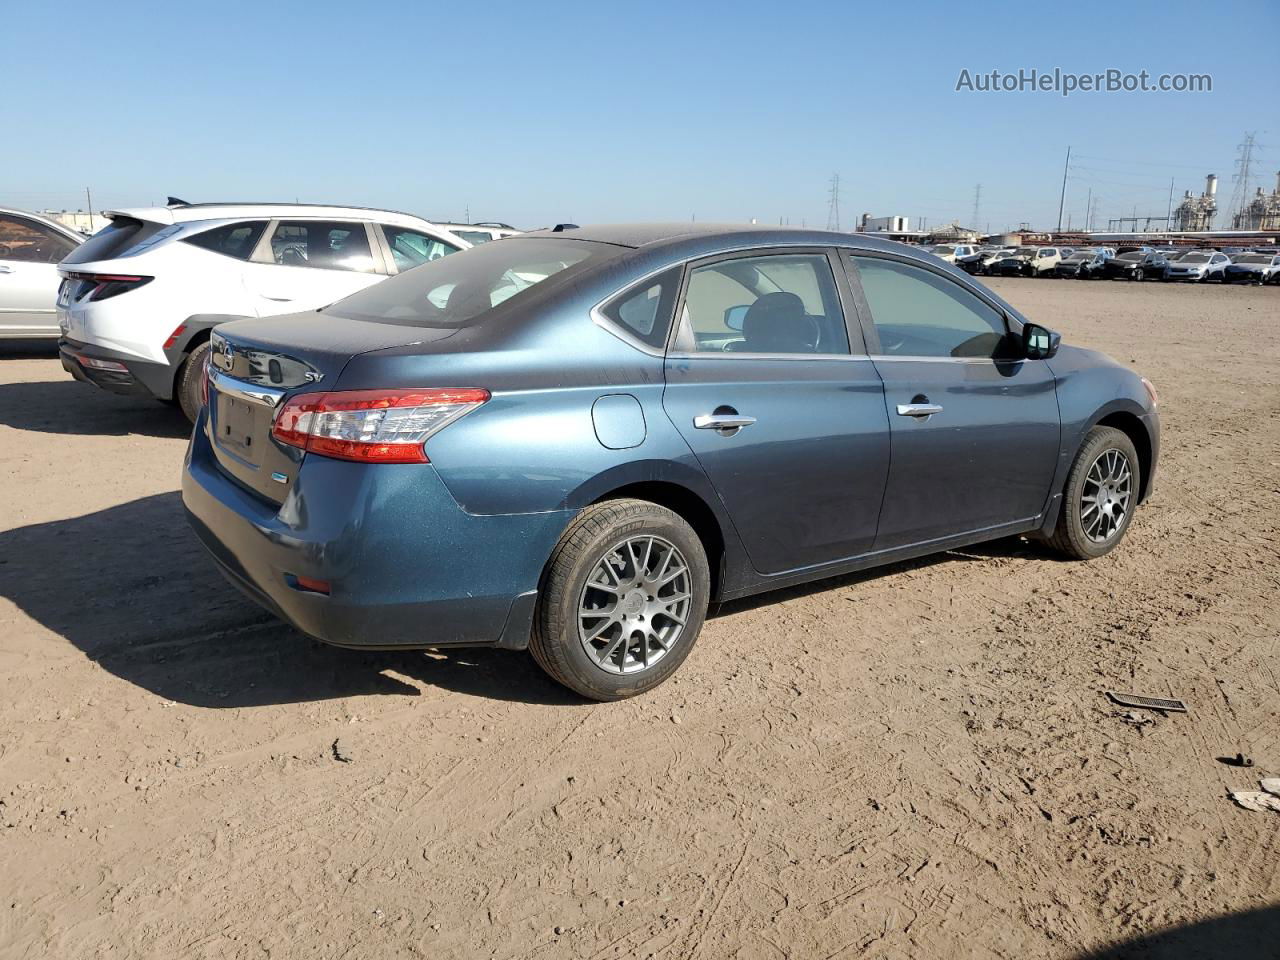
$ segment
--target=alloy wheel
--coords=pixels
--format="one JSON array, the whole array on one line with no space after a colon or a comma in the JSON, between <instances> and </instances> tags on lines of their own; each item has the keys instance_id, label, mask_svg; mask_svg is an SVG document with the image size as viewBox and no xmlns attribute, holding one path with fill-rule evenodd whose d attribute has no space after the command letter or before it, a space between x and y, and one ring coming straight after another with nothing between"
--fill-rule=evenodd
<instances>
[{"instance_id":1,"label":"alloy wheel","mask_svg":"<svg viewBox=\"0 0 1280 960\"><path fill-rule=\"evenodd\" d=\"M689 566L678 547L661 536L641 535L627 539L607 551L592 568L580 595L578 615L578 634L586 654L601 669L614 675L645 671L665 656L680 640L690 612L693 591Z\"/></svg>"},{"instance_id":2,"label":"alloy wheel","mask_svg":"<svg viewBox=\"0 0 1280 960\"><path fill-rule=\"evenodd\" d=\"M1109 449L1102 452L1091 466L1086 476L1081 496L1080 513L1081 526L1086 536L1095 543L1105 543L1121 529L1129 512L1132 495L1132 471L1127 455L1118 449Z\"/></svg>"}]
</instances>

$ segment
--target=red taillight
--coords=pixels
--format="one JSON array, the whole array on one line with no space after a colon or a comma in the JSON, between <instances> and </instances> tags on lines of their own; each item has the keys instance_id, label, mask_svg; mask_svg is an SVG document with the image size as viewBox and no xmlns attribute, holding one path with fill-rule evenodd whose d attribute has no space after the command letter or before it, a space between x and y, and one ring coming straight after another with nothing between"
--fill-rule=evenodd
<instances>
[{"instance_id":1,"label":"red taillight","mask_svg":"<svg viewBox=\"0 0 1280 960\"><path fill-rule=\"evenodd\" d=\"M89 295L77 298L82 301L101 301L138 288L148 283L154 278L149 276L67 272L62 275L68 279L95 284Z\"/></svg>"},{"instance_id":2,"label":"red taillight","mask_svg":"<svg viewBox=\"0 0 1280 960\"><path fill-rule=\"evenodd\" d=\"M306 592L312 592L328 596L331 592L331 585L329 581L298 575L286 574L286 581L295 589Z\"/></svg>"},{"instance_id":3,"label":"red taillight","mask_svg":"<svg viewBox=\"0 0 1280 960\"><path fill-rule=\"evenodd\" d=\"M167 350L172 347L177 340L186 331L186 323L177 326L169 336L164 343L162 349Z\"/></svg>"},{"instance_id":4,"label":"red taillight","mask_svg":"<svg viewBox=\"0 0 1280 960\"><path fill-rule=\"evenodd\" d=\"M389 463L429 463L423 445L429 437L488 400L489 390L469 388L422 388L418 389L341 391L304 394L288 400L275 417L271 433L278 441L313 453L344 460Z\"/></svg>"}]
</instances>

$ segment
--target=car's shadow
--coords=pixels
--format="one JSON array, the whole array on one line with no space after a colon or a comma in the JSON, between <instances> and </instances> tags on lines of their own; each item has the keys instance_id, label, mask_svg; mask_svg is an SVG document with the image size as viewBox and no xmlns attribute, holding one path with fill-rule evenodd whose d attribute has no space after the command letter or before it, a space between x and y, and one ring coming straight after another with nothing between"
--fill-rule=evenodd
<instances>
[{"instance_id":1,"label":"car's shadow","mask_svg":"<svg viewBox=\"0 0 1280 960\"><path fill-rule=\"evenodd\" d=\"M1280 956L1280 907L1269 906L1243 911L1141 935L1116 945L1079 955L1076 960L1215 960L1219 958L1262 958Z\"/></svg>"},{"instance_id":2,"label":"car's shadow","mask_svg":"<svg viewBox=\"0 0 1280 960\"><path fill-rule=\"evenodd\" d=\"M177 491L144 498L72 519L36 524L0 533L0 594L47 630L66 639L104 669L166 699L206 707L241 707L310 701L366 694L419 695L423 684L488 698L544 704L576 704L584 701L547 678L528 654L481 648L433 651L355 651L332 648L306 637L258 608L223 580L188 527ZM984 560L992 556L1042 556L1039 547L1017 540L1007 540L763 594L722 605L717 615L730 614L946 560ZM40 632L21 640L11 633L8 645L42 643Z\"/></svg>"},{"instance_id":3,"label":"car's shadow","mask_svg":"<svg viewBox=\"0 0 1280 960\"><path fill-rule=\"evenodd\" d=\"M0 384L0 424L28 432L98 436L144 435L165 438L182 438L190 435L191 425L176 406L165 404L149 397L120 396L75 380L59 368L57 373L67 379L26 382L11 382Z\"/></svg>"},{"instance_id":4,"label":"car's shadow","mask_svg":"<svg viewBox=\"0 0 1280 960\"><path fill-rule=\"evenodd\" d=\"M317 643L260 610L224 581L187 527L178 492L152 496L72 519L36 524L0 533L0 594L47 630L66 639L104 669L170 701L217 708L302 702L367 694L420 695L419 683L488 698L548 704L581 704L582 700L544 676L527 654L481 648L437 653L417 651L346 651ZM37 654L42 635L35 631L20 640L12 632L5 645L28 644L22 652Z\"/></svg>"}]
</instances>

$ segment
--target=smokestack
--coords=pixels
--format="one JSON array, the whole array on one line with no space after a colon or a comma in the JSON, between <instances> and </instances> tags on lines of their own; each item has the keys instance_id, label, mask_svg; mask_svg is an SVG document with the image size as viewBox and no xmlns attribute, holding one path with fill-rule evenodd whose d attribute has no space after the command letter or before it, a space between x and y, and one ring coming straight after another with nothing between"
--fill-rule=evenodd
<instances>
[{"instance_id":1,"label":"smokestack","mask_svg":"<svg viewBox=\"0 0 1280 960\"><path fill-rule=\"evenodd\" d=\"M1206 178L1206 183L1205 196L1212 198L1216 195L1217 183L1218 179L1216 175L1210 173Z\"/></svg>"}]
</instances>

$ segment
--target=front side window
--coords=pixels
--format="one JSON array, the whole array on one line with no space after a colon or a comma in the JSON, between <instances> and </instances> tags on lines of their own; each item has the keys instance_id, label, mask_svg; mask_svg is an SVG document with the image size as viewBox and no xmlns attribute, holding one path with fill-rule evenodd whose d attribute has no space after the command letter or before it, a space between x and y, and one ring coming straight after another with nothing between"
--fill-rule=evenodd
<instances>
[{"instance_id":1,"label":"front side window","mask_svg":"<svg viewBox=\"0 0 1280 960\"><path fill-rule=\"evenodd\" d=\"M186 243L239 260L246 260L251 256L266 225L266 221L250 221L213 228L183 239Z\"/></svg>"},{"instance_id":2,"label":"front side window","mask_svg":"<svg viewBox=\"0 0 1280 960\"><path fill-rule=\"evenodd\" d=\"M886 259L867 257L854 257L857 272L880 342L880 354L891 357L991 358L996 356L1006 341L1006 326L1002 314L955 282L925 269Z\"/></svg>"},{"instance_id":3,"label":"front side window","mask_svg":"<svg viewBox=\"0 0 1280 960\"><path fill-rule=\"evenodd\" d=\"M647 280L617 296L600 310L604 315L647 345L660 348L665 344L680 280L680 268L676 267Z\"/></svg>"},{"instance_id":4,"label":"front side window","mask_svg":"<svg viewBox=\"0 0 1280 960\"><path fill-rule=\"evenodd\" d=\"M459 248L420 231L407 228L390 226L383 224L382 228L393 257L398 272L402 272L430 261L439 259L451 253L457 252Z\"/></svg>"},{"instance_id":5,"label":"front side window","mask_svg":"<svg viewBox=\"0 0 1280 960\"><path fill-rule=\"evenodd\" d=\"M848 337L829 261L824 254L780 254L727 260L695 268L690 272L682 318L690 348L698 352L739 352L773 354L848 354Z\"/></svg>"},{"instance_id":6,"label":"front side window","mask_svg":"<svg viewBox=\"0 0 1280 960\"><path fill-rule=\"evenodd\" d=\"M365 227L362 222L280 221L272 234L270 243L273 261L280 265L363 272L375 272L375 264L371 252Z\"/></svg>"},{"instance_id":7,"label":"front side window","mask_svg":"<svg viewBox=\"0 0 1280 960\"><path fill-rule=\"evenodd\" d=\"M521 293L559 273L591 266L618 256L623 248L586 241L548 238L516 239L469 249L465 256L443 257L369 287L328 307L323 312L346 317L421 327L455 327L463 325L509 300L518 301Z\"/></svg>"},{"instance_id":8,"label":"front side window","mask_svg":"<svg viewBox=\"0 0 1280 960\"><path fill-rule=\"evenodd\" d=\"M76 244L46 226L23 218L0 214L0 260L49 264L59 262L76 248Z\"/></svg>"}]
</instances>

